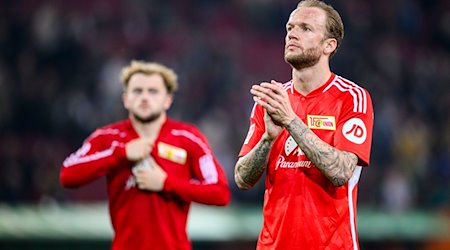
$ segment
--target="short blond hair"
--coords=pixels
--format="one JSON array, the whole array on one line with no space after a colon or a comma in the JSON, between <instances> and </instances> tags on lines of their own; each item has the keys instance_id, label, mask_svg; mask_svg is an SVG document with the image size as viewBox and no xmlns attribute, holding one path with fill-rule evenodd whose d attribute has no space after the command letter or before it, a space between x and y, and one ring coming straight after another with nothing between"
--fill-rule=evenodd
<instances>
[{"instance_id":1,"label":"short blond hair","mask_svg":"<svg viewBox=\"0 0 450 250\"><path fill-rule=\"evenodd\" d=\"M336 52L340 45L344 37L344 26L341 18L338 12L330 5L324 2L317 0L304 0L298 3L297 8L304 7L315 7L324 10L326 14L327 18L325 26L326 29L325 38L332 38L336 39L337 43L336 49L332 52L331 56Z\"/></svg>"},{"instance_id":2,"label":"short blond hair","mask_svg":"<svg viewBox=\"0 0 450 250\"><path fill-rule=\"evenodd\" d=\"M167 89L170 94L174 92L178 89L178 83L177 81L178 77L176 73L171 69L159 63L133 60L130 64L122 69L121 77L121 81L125 90L128 86L129 79L135 74L140 73L147 75L158 74L163 78L165 85Z\"/></svg>"}]
</instances>

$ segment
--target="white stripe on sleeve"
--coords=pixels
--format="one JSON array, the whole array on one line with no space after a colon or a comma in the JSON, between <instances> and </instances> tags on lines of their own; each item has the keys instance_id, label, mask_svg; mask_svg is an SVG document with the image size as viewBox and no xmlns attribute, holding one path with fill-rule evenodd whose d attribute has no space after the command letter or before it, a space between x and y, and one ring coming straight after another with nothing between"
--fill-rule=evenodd
<instances>
[{"instance_id":1,"label":"white stripe on sleeve","mask_svg":"<svg viewBox=\"0 0 450 250\"><path fill-rule=\"evenodd\" d=\"M216 167L214 163L213 157L210 155L205 155L199 158L199 164L202 175L203 176L205 180L204 181L205 184L214 184L218 182L218 175Z\"/></svg>"}]
</instances>

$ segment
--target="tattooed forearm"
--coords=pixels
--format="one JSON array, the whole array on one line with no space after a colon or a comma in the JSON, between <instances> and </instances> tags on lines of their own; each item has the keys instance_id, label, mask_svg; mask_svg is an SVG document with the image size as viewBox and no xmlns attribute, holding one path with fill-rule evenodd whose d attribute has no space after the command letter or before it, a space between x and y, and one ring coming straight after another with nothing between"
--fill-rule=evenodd
<instances>
[{"instance_id":1,"label":"tattooed forearm","mask_svg":"<svg viewBox=\"0 0 450 250\"><path fill-rule=\"evenodd\" d=\"M268 159L268 155L272 145L272 141L263 138L249 153L239 159L236 164L235 169L235 181L237 185L240 189L249 189L255 185L261 177L264 172L266 168Z\"/></svg>"},{"instance_id":2,"label":"tattooed forearm","mask_svg":"<svg viewBox=\"0 0 450 250\"><path fill-rule=\"evenodd\" d=\"M315 134L297 117L291 121L291 122L287 127L287 129L302 150L308 158L335 186L340 186L345 184L351 177L356 166L358 158L355 154L339 150L331 146L323 141Z\"/></svg>"}]
</instances>

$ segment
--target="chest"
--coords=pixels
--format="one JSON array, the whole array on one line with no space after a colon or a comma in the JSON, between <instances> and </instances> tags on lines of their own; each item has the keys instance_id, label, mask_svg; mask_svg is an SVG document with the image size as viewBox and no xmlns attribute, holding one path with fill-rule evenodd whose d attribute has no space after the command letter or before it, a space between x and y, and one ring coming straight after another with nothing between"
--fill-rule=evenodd
<instances>
[{"instance_id":1,"label":"chest","mask_svg":"<svg viewBox=\"0 0 450 250\"><path fill-rule=\"evenodd\" d=\"M332 139L336 131L341 118L343 117L344 103L342 100L330 94L324 93L325 94L305 97L297 95L290 95L291 106L299 118L320 138L326 142L332 144ZM278 146L288 146L290 141L288 131L284 131L277 142Z\"/></svg>"},{"instance_id":2,"label":"chest","mask_svg":"<svg viewBox=\"0 0 450 250\"><path fill-rule=\"evenodd\" d=\"M342 116L343 104L340 100L331 95L321 95L310 97L296 96L292 95L290 98L292 108L300 119L305 123L307 127L323 141L330 145L334 145L339 121ZM298 179L297 175L305 176L303 175L315 176L321 179L321 174L305 154L294 139L287 130L283 130L275 142L269 157L269 176L281 175L286 177Z\"/></svg>"},{"instance_id":3,"label":"chest","mask_svg":"<svg viewBox=\"0 0 450 250\"><path fill-rule=\"evenodd\" d=\"M192 155L192 151L190 150L189 145L185 143L181 140L174 139L170 139L166 138L158 138L151 152L151 154L157 163L169 174L185 178L190 178L192 175L191 168L193 159Z\"/></svg>"},{"instance_id":4,"label":"chest","mask_svg":"<svg viewBox=\"0 0 450 250\"><path fill-rule=\"evenodd\" d=\"M290 98L291 106L294 111L301 119L305 121L309 117L314 116L335 117L339 117L343 109L344 101L331 94L325 93L321 95L307 96L308 97L297 95L292 94L288 97Z\"/></svg>"},{"instance_id":5,"label":"chest","mask_svg":"<svg viewBox=\"0 0 450 250\"><path fill-rule=\"evenodd\" d=\"M153 157L157 164L169 174L182 178L191 178L192 174L191 168L192 164L192 151L191 149L192 145L182 137L173 135L168 131L161 131L158 137L156 138L152 148L148 153ZM126 145L139 137L135 134L131 133L127 135L117 137L114 139ZM136 163L125 160L123 164L125 168L123 168L116 174L127 174Z\"/></svg>"}]
</instances>

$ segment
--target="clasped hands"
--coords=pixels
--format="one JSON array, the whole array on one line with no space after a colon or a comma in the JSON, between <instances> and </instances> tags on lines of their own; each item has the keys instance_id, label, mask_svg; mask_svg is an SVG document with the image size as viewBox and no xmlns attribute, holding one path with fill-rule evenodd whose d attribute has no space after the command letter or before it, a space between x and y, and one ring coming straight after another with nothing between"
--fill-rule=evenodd
<instances>
[{"instance_id":1,"label":"clasped hands","mask_svg":"<svg viewBox=\"0 0 450 250\"><path fill-rule=\"evenodd\" d=\"M167 173L156 162L149 154L152 149L154 140L146 138L137 138L127 143L126 148L126 155L128 160L136 162L137 164L132 171L135 177L136 181L137 187L142 190L157 192L162 191L165 181L167 177Z\"/></svg>"},{"instance_id":2,"label":"clasped hands","mask_svg":"<svg viewBox=\"0 0 450 250\"><path fill-rule=\"evenodd\" d=\"M288 126L296 116L296 115L291 106L290 100L288 95L282 84L273 80L272 79L271 83L263 82L258 85L253 85L250 92L253 96L253 100L263 107L266 110L265 115L266 135L264 135L270 139L274 139L281 133L282 129Z\"/></svg>"}]
</instances>

